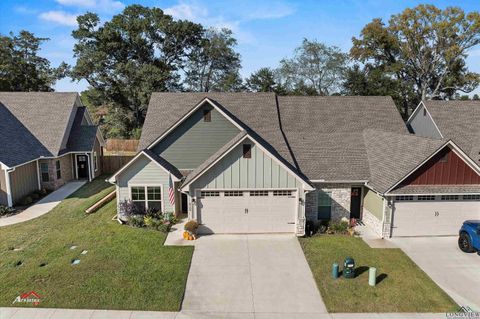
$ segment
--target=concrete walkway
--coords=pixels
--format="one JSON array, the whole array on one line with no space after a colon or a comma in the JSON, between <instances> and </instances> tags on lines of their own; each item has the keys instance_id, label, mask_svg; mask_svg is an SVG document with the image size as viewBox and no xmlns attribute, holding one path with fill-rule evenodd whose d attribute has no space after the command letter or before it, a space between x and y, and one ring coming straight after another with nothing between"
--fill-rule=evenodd
<instances>
[{"instance_id":1,"label":"concrete walkway","mask_svg":"<svg viewBox=\"0 0 480 319\"><path fill-rule=\"evenodd\" d=\"M326 313L326 308L321 298L312 274L296 237L292 235L269 235L217 235L200 237L196 242L190 270L188 276L184 300L182 306L182 311L185 315L199 313L217 314L219 318L223 318L229 314L236 313L248 318L258 317L269 318L276 316L283 318L293 318L297 314L317 314Z\"/></svg>"},{"instance_id":2,"label":"concrete walkway","mask_svg":"<svg viewBox=\"0 0 480 319\"><path fill-rule=\"evenodd\" d=\"M359 233L359 235L366 244L371 248L398 248L391 240L382 238L369 227L370 226L364 225L358 225L356 226L355 227L355 231Z\"/></svg>"},{"instance_id":3,"label":"concrete walkway","mask_svg":"<svg viewBox=\"0 0 480 319\"><path fill-rule=\"evenodd\" d=\"M290 314L232 313L186 312L161 312L139 311L99 310L60 309L44 308L0 308L0 319L205 319L209 318L218 319L285 319L384 319L424 319L449 318L443 313L345 313L340 313ZM456 318L468 318L459 316Z\"/></svg>"},{"instance_id":4,"label":"concrete walkway","mask_svg":"<svg viewBox=\"0 0 480 319\"><path fill-rule=\"evenodd\" d=\"M0 227L11 225L19 223L33 219L43 215L47 213L55 207L64 199L80 188L80 187L86 183L86 181L73 181L75 182L70 182L40 200L36 203L17 215L12 215L14 216L0 218Z\"/></svg>"}]
</instances>

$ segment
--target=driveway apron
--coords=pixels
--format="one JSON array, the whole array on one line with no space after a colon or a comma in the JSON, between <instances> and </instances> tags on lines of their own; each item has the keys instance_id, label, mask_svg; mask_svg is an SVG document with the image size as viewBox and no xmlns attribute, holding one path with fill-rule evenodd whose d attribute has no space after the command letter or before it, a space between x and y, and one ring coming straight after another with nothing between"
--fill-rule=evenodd
<instances>
[{"instance_id":1,"label":"driveway apron","mask_svg":"<svg viewBox=\"0 0 480 319\"><path fill-rule=\"evenodd\" d=\"M182 307L182 311L193 312L228 313L274 313L279 314L326 313L326 308L321 298L312 274L297 239L291 235L214 235L200 238L195 244L195 249L188 278L185 296Z\"/></svg>"}]
</instances>

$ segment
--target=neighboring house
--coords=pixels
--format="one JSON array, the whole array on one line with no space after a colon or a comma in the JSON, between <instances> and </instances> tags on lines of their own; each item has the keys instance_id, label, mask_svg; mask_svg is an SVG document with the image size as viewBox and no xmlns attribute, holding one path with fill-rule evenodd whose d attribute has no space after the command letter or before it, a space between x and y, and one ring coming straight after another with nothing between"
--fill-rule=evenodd
<instances>
[{"instance_id":1,"label":"neighboring house","mask_svg":"<svg viewBox=\"0 0 480 319\"><path fill-rule=\"evenodd\" d=\"M397 213L400 207L410 201L410 196L398 197L416 185L424 185L424 174L431 174L427 168L451 158L450 162L463 167L469 180L457 180L466 196L472 196L480 187L480 168L451 141L422 138L410 135L391 97L336 97L277 96L272 93L154 93L151 98L139 146L139 153L109 180L117 186L117 203L128 200L142 208L155 208L176 213L186 212L189 218L198 220L204 233L263 233L286 232L304 235L306 221L351 219L362 220L382 236L401 236L419 234L411 231L418 224L415 216ZM457 231L460 224L454 219L449 225L426 225L430 229L437 227L440 233ZM432 196L437 190L422 186L422 196ZM168 191L171 178L175 200L173 206L170 201ZM474 201L465 201L465 205L474 205Z\"/></svg>"},{"instance_id":2,"label":"neighboring house","mask_svg":"<svg viewBox=\"0 0 480 319\"><path fill-rule=\"evenodd\" d=\"M93 124L85 106L83 106L77 93L25 92L0 92L0 192L0 204L12 206L19 202L22 198L39 189L55 190L71 180L84 179L90 180L101 174L101 166L100 159L104 142L98 127Z\"/></svg>"}]
</instances>

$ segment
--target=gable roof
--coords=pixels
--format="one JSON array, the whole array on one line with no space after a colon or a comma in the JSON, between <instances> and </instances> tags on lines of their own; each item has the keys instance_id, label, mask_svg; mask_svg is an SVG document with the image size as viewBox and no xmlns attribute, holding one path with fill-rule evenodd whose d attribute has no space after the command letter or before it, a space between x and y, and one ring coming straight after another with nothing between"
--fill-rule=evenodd
<instances>
[{"instance_id":1,"label":"gable roof","mask_svg":"<svg viewBox=\"0 0 480 319\"><path fill-rule=\"evenodd\" d=\"M444 138L451 139L468 154L472 159L476 160L480 159L479 153L480 149L480 101L453 101L433 100L423 101L423 102Z\"/></svg>"},{"instance_id":2,"label":"gable roof","mask_svg":"<svg viewBox=\"0 0 480 319\"><path fill-rule=\"evenodd\" d=\"M41 157L54 157L68 152L69 136L75 117L77 93L35 92L0 92L0 142L3 150L0 154L0 162L9 167L16 166ZM87 141L77 141L73 136L69 144L82 149ZM85 133L90 141L93 134L93 127L88 132L75 132L75 136L83 138Z\"/></svg>"},{"instance_id":3,"label":"gable roof","mask_svg":"<svg viewBox=\"0 0 480 319\"><path fill-rule=\"evenodd\" d=\"M249 135L246 131L243 130L222 147L215 153L197 168L191 172L183 182L182 187L185 190L187 186L193 182L222 158L232 150L240 143L247 138L254 142L256 145L268 153L284 168L290 173L294 175L298 179L305 185L305 189L314 190L310 183L308 179L304 175L300 173L293 167L287 163L285 163L274 154L273 154L263 145L261 141L256 140L253 136Z\"/></svg>"},{"instance_id":4,"label":"gable roof","mask_svg":"<svg viewBox=\"0 0 480 319\"><path fill-rule=\"evenodd\" d=\"M410 134L401 134L371 130L366 130L364 133L365 142L370 169L370 176L368 186L381 193L385 193L397 183L405 178L427 159L451 142L450 141L420 137Z\"/></svg>"},{"instance_id":5,"label":"gable roof","mask_svg":"<svg viewBox=\"0 0 480 319\"><path fill-rule=\"evenodd\" d=\"M153 93L150 102L140 142L139 149L146 148L168 130L203 100L207 98L242 127L272 153L281 158L311 180L367 180L369 170L362 133L364 129L371 128L402 133L408 132L391 97L359 96L348 97L332 96L325 97L315 96L277 96L273 93L209 93Z\"/></svg>"},{"instance_id":6,"label":"gable roof","mask_svg":"<svg viewBox=\"0 0 480 319\"><path fill-rule=\"evenodd\" d=\"M144 149L136 154L133 158L110 177L107 181L111 183L115 183L116 177L136 161L141 155L145 156L160 167L166 172L171 174L174 176L174 180L178 181L183 177L180 171L174 166L162 157L156 154L152 151L148 149Z\"/></svg>"},{"instance_id":7,"label":"gable roof","mask_svg":"<svg viewBox=\"0 0 480 319\"><path fill-rule=\"evenodd\" d=\"M67 150L70 152L89 152L93 149L98 130L98 127L94 125L81 125L86 112L86 107L78 107L75 116L72 127L67 144Z\"/></svg>"}]
</instances>

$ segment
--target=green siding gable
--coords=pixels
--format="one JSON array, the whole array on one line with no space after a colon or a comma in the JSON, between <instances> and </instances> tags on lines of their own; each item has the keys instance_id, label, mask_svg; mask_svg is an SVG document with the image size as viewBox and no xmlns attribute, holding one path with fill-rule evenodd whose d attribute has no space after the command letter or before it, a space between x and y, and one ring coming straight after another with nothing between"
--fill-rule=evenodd
<instances>
[{"instance_id":1,"label":"green siding gable","mask_svg":"<svg viewBox=\"0 0 480 319\"><path fill-rule=\"evenodd\" d=\"M195 189L214 188L218 189L243 188L296 188L300 186L297 178L277 163L278 162L251 141L246 140L237 146L218 162L201 176L192 184L191 189ZM243 158L243 144L251 144L252 146L250 159Z\"/></svg>"},{"instance_id":2,"label":"green siding gable","mask_svg":"<svg viewBox=\"0 0 480 319\"><path fill-rule=\"evenodd\" d=\"M171 132L162 140L151 149L156 153L160 155L177 168L181 170L195 169L229 141L239 133L239 129L220 113L215 109L209 105L204 105ZM203 118L203 111L207 109L211 111L211 122L205 122Z\"/></svg>"},{"instance_id":3,"label":"green siding gable","mask_svg":"<svg viewBox=\"0 0 480 319\"><path fill-rule=\"evenodd\" d=\"M144 186L153 185L158 186L162 185L162 199L165 212L173 212L174 210L168 199L168 195L169 177L167 172L149 159L149 158L142 154L137 159L134 163L133 163L117 176L117 186L118 194L117 203L130 199L129 184L134 184L138 186Z\"/></svg>"},{"instance_id":4,"label":"green siding gable","mask_svg":"<svg viewBox=\"0 0 480 319\"><path fill-rule=\"evenodd\" d=\"M383 198L374 192L370 190L365 188L366 189L366 193L364 197L364 202L363 204L364 208L374 215L378 220L382 221L383 217Z\"/></svg>"}]
</instances>

